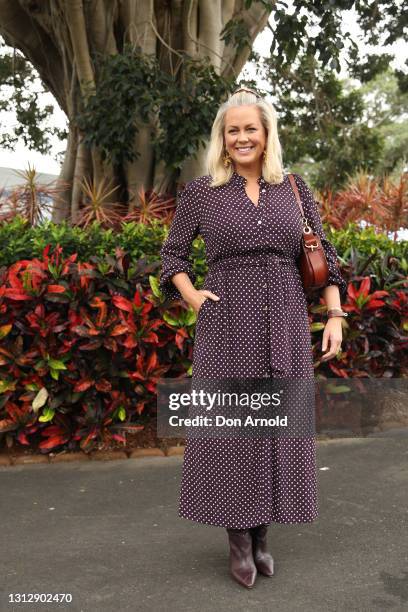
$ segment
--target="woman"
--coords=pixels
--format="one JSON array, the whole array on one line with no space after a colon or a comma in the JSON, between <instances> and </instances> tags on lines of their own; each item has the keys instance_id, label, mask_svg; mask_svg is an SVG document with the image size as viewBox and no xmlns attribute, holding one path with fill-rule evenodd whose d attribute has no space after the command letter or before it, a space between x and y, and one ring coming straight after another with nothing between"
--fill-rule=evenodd
<instances>
[{"instance_id":1,"label":"woman","mask_svg":"<svg viewBox=\"0 0 408 612\"><path fill-rule=\"evenodd\" d=\"M208 173L187 183L180 197L168 236L161 250L162 264L160 287L168 299L184 299L197 314L193 359L192 380L207 378L264 378L313 379L312 349L306 299L296 260L300 253L302 230L301 216L289 178L283 171L276 116L273 106L251 89L239 88L219 109L213 125L207 160ZM273 559L266 546L266 534L269 523L310 523L318 516L314 436L295 438L263 437L186 439L180 495L179 515L190 520L227 528L230 546L230 570L234 579L250 589L253 585L258 571L267 576L273 576ZM329 265L329 280L322 294L328 309L328 319L323 332L322 361L333 358L340 348L342 335L340 294L346 294L346 284L339 271L336 250L326 239L312 192L301 177L294 174L308 223L320 237ZM206 247L208 271L202 290L194 289L195 278L189 258L192 240L202 234Z\"/></svg>"}]
</instances>

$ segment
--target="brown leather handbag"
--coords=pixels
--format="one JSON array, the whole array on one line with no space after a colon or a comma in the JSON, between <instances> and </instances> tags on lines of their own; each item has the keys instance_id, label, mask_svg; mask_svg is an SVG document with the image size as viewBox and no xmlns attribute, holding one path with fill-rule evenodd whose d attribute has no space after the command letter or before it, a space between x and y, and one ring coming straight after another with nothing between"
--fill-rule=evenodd
<instances>
[{"instance_id":1,"label":"brown leather handbag","mask_svg":"<svg viewBox=\"0 0 408 612\"><path fill-rule=\"evenodd\" d=\"M319 236L315 234L309 225L304 213L298 189L293 174L288 174L302 217L303 229L301 247L301 251L298 262L300 273L302 280L303 286L306 291L312 291L326 286L328 281L329 271L328 265L324 250Z\"/></svg>"}]
</instances>

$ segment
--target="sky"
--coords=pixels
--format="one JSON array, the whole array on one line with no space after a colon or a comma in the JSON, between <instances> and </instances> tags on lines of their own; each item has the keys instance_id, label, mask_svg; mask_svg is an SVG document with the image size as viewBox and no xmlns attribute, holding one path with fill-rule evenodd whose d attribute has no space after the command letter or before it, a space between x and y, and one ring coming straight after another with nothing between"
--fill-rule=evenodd
<instances>
[{"instance_id":1,"label":"sky","mask_svg":"<svg viewBox=\"0 0 408 612\"><path fill-rule=\"evenodd\" d=\"M23 170L29 162L37 171L52 174L59 174L61 164L55 159L58 153L65 151L65 142L54 137L53 141L52 154L45 155L29 150L21 141L15 148L14 153L0 148L0 167L10 167ZM392 63L393 67L403 68L404 63L408 57L408 45L401 41L390 47L381 47L386 52L395 52L396 60ZM62 128L66 127L66 116L58 106L51 94L44 94L42 99L44 103L54 105L53 125ZM271 40L271 32L266 28L257 38L254 44L254 49L263 56L268 56ZM358 42L359 31L354 11L345 11L343 19L343 25L344 31L349 31ZM255 77L255 69L248 63L243 72L244 76ZM360 43L361 50L373 52L381 50L381 48L369 47ZM13 119L12 113L9 118L2 115L2 124L9 120L11 126ZM340 77L344 79L347 75L343 65ZM257 84L261 87L266 84L259 80Z\"/></svg>"}]
</instances>

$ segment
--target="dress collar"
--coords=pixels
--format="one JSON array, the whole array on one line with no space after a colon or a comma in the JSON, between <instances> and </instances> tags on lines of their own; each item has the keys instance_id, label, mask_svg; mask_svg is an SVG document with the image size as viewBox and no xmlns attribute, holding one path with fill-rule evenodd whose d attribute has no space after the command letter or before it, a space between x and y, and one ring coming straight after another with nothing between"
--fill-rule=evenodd
<instances>
[{"instance_id":1,"label":"dress collar","mask_svg":"<svg viewBox=\"0 0 408 612\"><path fill-rule=\"evenodd\" d=\"M230 180L232 184L240 185L244 185L245 186L247 182L247 179L243 176L239 174L234 170ZM263 185L267 183L266 182L262 175L258 177L257 181L259 185Z\"/></svg>"}]
</instances>

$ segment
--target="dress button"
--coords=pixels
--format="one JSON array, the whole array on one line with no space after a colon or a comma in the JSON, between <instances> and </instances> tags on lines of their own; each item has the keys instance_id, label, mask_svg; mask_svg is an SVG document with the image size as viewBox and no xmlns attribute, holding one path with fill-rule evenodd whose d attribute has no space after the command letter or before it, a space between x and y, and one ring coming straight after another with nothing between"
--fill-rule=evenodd
<instances>
[{"instance_id":1,"label":"dress button","mask_svg":"<svg viewBox=\"0 0 408 612\"><path fill-rule=\"evenodd\" d=\"M267 288L267 284L266 282L263 286L263 288Z\"/></svg>"},{"instance_id":2,"label":"dress button","mask_svg":"<svg viewBox=\"0 0 408 612\"><path fill-rule=\"evenodd\" d=\"M264 306L264 310L267 311L268 310L268 306L266 306L268 305Z\"/></svg>"},{"instance_id":3,"label":"dress button","mask_svg":"<svg viewBox=\"0 0 408 612\"><path fill-rule=\"evenodd\" d=\"M266 191L264 187L263 189L262 187L261 192L265 192Z\"/></svg>"},{"instance_id":4,"label":"dress button","mask_svg":"<svg viewBox=\"0 0 408 612\"><path fill-rule=\"evenodd\" d=\"M262 220L258 220L258 224L261 224L262 222Z\"/></svg>"}]
</instances>

